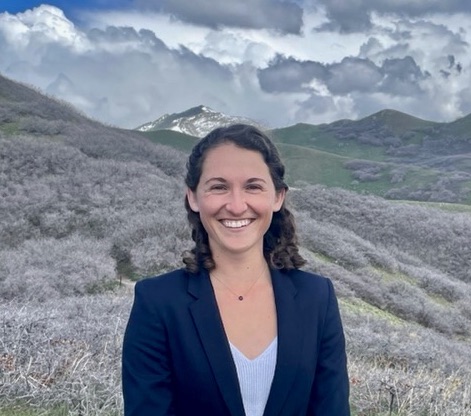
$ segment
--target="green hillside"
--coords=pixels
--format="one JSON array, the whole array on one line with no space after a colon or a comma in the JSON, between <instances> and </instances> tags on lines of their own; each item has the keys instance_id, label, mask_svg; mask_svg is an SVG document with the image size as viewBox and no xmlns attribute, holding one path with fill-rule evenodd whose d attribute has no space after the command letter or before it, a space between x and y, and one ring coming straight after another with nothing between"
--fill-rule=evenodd
<instances>
[{"instance_id":1,"label":"green hillside","mask_svg":"<svg viewBox=\"0 0 471 416\"><path fill-rule=\"evenodd\" d=\"M360 181L352 178L352 172L345 167L351 159L326 152L290 145L278 145L286 165L288 174L287 178L289 182L294 183L301 181L311 184L319 184L331 187L339 187L357 192L385 196L391 188L390 178L395 170L399 169L405 172L401 185L414 189L433 184L442 173L431 169L411 168L385 163L379 163L375 165L381 169L374 181Z\"/></svg>"},{"instance_id":2,"label":"green hillside","mask_svg":"<svg viewBox=\"0 0 471 416\"><path fill-rule=\"evenodd\" d=\"M196 142L198 138L183 133L177 132L170 130L155 130L157 131L139 132L153 142L158 143L164 145L173 147L186 153L189 153Z\"/></svg>"},{"instance_id":3,"label":"green hillside","mask_svg":"<svg viewBox=\"0 0 471 416\"><path fill-rule=\"evenodd\" d=\"M454 134L462 136L467 139L471 141L471 114L470 114L466 116L448 124L447 126L447 130L452 134Z\"/></svg>"},{"instance_id":4,"label":"green hillside","mask_svg":"<svg viewBox=\"0 0 471 416\"><path fill-rule=\"evenodd\" d=\"M425 166L412 166L408 164L401 164L397 161L386 162L381 154L381 149L352 141L340 146L331 135L325 133L318 127L305 124L300 124L293 127L272 131L271 134L279 148L287 168L287 180L293 186L299 181L311 184L320 184L330 187L338 187L362 193L367 193L380 196L404 199L411 195L416 195L411 199L418 199L423 195L422 200L428 200L431 193L439 196L436 183L453 176L453 172L443 172L438 169ZM153 142L173 147L188 154L198 138L169 130L158 130L140 133ZM469 182L461 181L454 189L456 193L463 196L459 201L463 203L471 203L471 196ZM462 169L471 162L471 158L462 158L455 164ZM312 136L316 134L320 134L316 139Z\"/></svg>"},{"instance_id":5,"label":"green hillside","mask_svg":"<svg viewBox=\"0 0 471 416\"><path fill-rule=\"evenodd\" d=\"M379 148L374 148L370 145L359 143L353 140L343 141L342 142L337 140L334 133L325 130L321 127L307 124L298 124L289 127L272 130L271 135L276 143L281 143L301 146L315 149L354 159L365 159L381 161L385 158L383 149Z\"/></svg>"},{"instance_id":6,"label":"green hillside","mask_svg":"<svg viewBox=\"0 0 471 416\"><path fill-rule=\"evenodd\" d=\"M386 128L395 134L403 134L412 131L424 131L422 130L441 124L421 119L396 110L386 109L373 114L357 121L352 121L350 122L361 128L370 128L375 125L379 127Z\"/></svg>"}]
</instances>

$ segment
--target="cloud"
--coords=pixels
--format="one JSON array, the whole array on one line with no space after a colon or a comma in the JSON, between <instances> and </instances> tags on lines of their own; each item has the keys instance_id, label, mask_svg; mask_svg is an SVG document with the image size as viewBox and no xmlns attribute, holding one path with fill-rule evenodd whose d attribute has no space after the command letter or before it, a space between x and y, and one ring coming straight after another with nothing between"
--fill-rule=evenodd
<instances>
[{"instance_id":1,"label":"cloud","mask_svg":"<svg viewBox=\"0 0 471 416\"><path fill-rule=\"evenodd\" d=\"M305 91L310 88L307 86L314 78L319 79L325 79L328 72L324 65L317 62L307 61L299 61L291 57L287 58L279 55L269 64L267 68L258 71L258 76L261 87L264 91L273 93L282 92L300 92Z\"/></svg>"},{"instance_id":2,"label":"cloud","mask_svg":"<svg viewBox=\"0 0 471 416\"><path fill-rule=\"evenodd\" d=\"M372 24L370 16L370 11L364 7L361 0L351 1L346 0L328 1L320 0L319 2L325 6L326 11L326 15L329 20L329 22L322 25L320 29L330 31L339 31L343 33L361 32L368 31L372 28Z\"/></svg>"},{"instance_id":3,"label":"cloud","mask_svg":"<svg viewBox=\"0 0 471 416\"><path fill-rule=\"evenodd\" d=\"M405 16L393 18L372 13L372 28L360 33L321 32L319 28L326 19L326 15L309 8L303 15L305 27L300 35L280 31L276 19L256 30L224 26L215 6L213 23L219 21L216 29L206 26L196 26L158 12L101 11L91 15L84 12L80 15L83 26L75 26L60 10L50 6L42 6L33 10L15 15L0 14L0 72L14 79L34 85L71 103L90 116L110 124L132 128L168 113L182 111L201 103L222 112L253 118L271 127L282 126L299 122L322 123L344 118L362 117L385 108L393 108L426 119L451 120L468 113L471 106L469 88L471 84L470 21L463 15L423 17L411 20ZM269 0L253 2L252 12L260 15L261 22L268 17L262 13ZM248 5L245 0L240 3L243 10ZM234 14L232 24L239 18ZM192 13L191 4L186 13Z\"/></svg>"},{"instance_id":4,"label":"cloud","mask_svg":"<svg viewBox=\"0 0 471 416\"><path fill-rule=\"evenodd\" d=\"M344 58L341 62L329 66L329 76L327 80L327 85L330 91L334 94L345 95L353 91L372 92L378 89L378 85L384 76L379 68L370 60L358 58Z\"/></svg>"},{"instance_id":5,"label":"cloud","mask_svg":"<svg viewBox=\"0 0 471 416\"><path fill-rule=\"evenodd\" d=\"M371 29L373 25L372 20L372 14L397 16L395 18L414 18L428 16L438 13L471 13L471 3L467 0L451 0L447 1L437 0L398 0L394 1L386 0L313 0L307 2L323 6L325 10L329 22L323 25L322 29L335 31L338 30L345 33L360 32Z\"/></svg>"},{"instance_id":6,"label":"cloud","mask_svg":"<svg viewBox=\"0 0 471 416\"><path fill-rule=\"evenodd\" d=\"M323 84L332 95L346 95L353 92L370 93L380 92L393 95L408 96L416 95L421 92L420 82L427 77L411 57L387 59L383 62L382 66L378 66L369 59L346 57L340 63L326 64L310 61L298 61L293 58L288 58L277 56L267 68L258 71L259 82L263 90L271 93L286 92L297 93L302 91L317 94L319 90L319 83Z\"/></svg>"},{"instance_id":7,"label":"cloud","mask_svg":"<svg viewBox=\"0 0 471 416\"><path fill-rule=\"evenodd\" d=\"M0 48L2 52L0 71L10 77L40 87L45 91L69 102L93 117L109 124L132 128L161 116L165 113L182 111L190 107L203 104L228 113L250 117L272 125L274 119L283 124L289 122L290 102L272 103L270 97L262 92L256 80L255 67L249 63L241 65L225 65L182 46L176 49L170 49L151 31L109 26L104 29L93 28L86 32L82 31L65 18L60 10L48 6L46 16L43 7L39 11L7 17L11 22L6 26L4 14L0 16ZM58 18L68 29L68 36L59 36L54 30ZM22 36L9 36L11 27L20 27L17 31Z\"/></svg>"},{"instance_id":8,"label":"cloud","mask_svg":"<svg viewBox=\"0 0 471 416\"><path fill-rule=\"evenodd\" d=\"M395 96L416 96L422 92L420 85L421 81L427 78L428 75L424 74L412 57L408 56L400 59L386 59L383 64L381 70L384 76L384 78L381 83L379 90Z\"/></svg>"},{"instance_id":9,"label":"cloud","mask_svg":"<svg viewBox=\"0 0 471 416\"><path fill-rule=\"evenodd\" d=\"M216 29L224 27L235 27L257 29L273 29L283 33L299 34L301 30L303 13L301 7L291 1L267 0L226 0L222 1L214 0L164 0L156 2L155 0L135 0L135 4L142 8L170 14L183 21Z\"/></svg>"}]
</instances>

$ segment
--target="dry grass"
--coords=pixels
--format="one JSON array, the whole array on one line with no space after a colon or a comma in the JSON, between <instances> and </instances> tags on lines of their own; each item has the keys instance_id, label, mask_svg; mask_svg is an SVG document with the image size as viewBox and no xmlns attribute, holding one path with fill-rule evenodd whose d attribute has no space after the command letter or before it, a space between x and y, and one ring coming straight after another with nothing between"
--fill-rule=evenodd
<instances>
[{"instance_id":1,"label":"dry grass","mask_svg":"<svg viewBox=\"0 0 471 416\"><path fill-rule=\"evenodd\" d=\"M120 360L122 336L131 300L127 289L125 293L66 299L37 305L32 304L20 305L13 303L3 306L0 313L0 330L2 334L0 348L0 408L5 408L17 415L23 414L74 415L121 415L122 402L120 380Z\"/></svg>"},{"instance_id":2,"label":"dry grass","mask_svg":"<svg viewBox=\"0 0 471 416\"><path fill-rule=\"evenodd\" d=\"M132 299L132 287L126 286L117 292L104 295L71 298L37 304L4 303L0 310L0 407L0 416L61 416L65 415L96 416L113 416L122 414L122 403L120 379L120 360L122 336ZM468 344L447 339L431 331L393 322L383 318L343 308L343 312L350 359L351 399L353 414L357 416L423 416L427 415L446 416L464 416L470 414L471 406L471 349Z\"/></svg>"},{"instance_id":3,"label":"dry grass","mask_svg":"<svg viewBox=\"0 0 471 416\"><path fill-rule=\"evenodd\" d=\"M471 378L468 369L461 369L447 376L439 367L435 370L429 370L425 368L410 369L404 368L396 368L392 362L387 366L377 364L372 366L370 362L366 363L351 358L349 367L351 384L351 400L354 414L358 416L377 416L382 415L413 416L465 416L471 414Z\"/></svg>"}]
</instances>

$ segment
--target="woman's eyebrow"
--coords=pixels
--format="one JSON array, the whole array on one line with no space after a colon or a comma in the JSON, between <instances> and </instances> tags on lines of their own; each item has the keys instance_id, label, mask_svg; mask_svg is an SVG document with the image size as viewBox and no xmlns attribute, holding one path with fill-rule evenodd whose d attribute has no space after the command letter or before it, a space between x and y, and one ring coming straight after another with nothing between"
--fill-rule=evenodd
<instances>
[{"instance_id":1,"label":"woman's eyebrow","mask_svg":"<svg viewBox=\"0 0 471 416\"><path fill-rule=\"evenodd\" d=\"M255 177L253 178L249 178L247 181L247 183L259 182L263 182L266 183L266 180L262 178L259 178Z\"/></svg>"},{"instance_id":2,"label":"woman's eyebrow","mask_svg":"<svg viewBox=\"0 0 471 416\"><path fill-rule=\"evenodd\" d=\"M227 181L225 178L221 177L211 177L204 182L205 185L212 182L218 182L227 183ZM265 183L267 182L265 179L256 177L251 178L247 179L246 183L250 183L261 182Z\"/></svg>"},{"instance_id":3,"label":"woman's eyebrow","mask_svg":"<svg viewBox=\"0 0 471 416\"><path fill-rule=\"evenodd\" d=\"M213 181L220 182L227 182L227 180L221 177L212 177L210 178L203 183L206 184L207 184Z\"/></svg>"}]
</instances>

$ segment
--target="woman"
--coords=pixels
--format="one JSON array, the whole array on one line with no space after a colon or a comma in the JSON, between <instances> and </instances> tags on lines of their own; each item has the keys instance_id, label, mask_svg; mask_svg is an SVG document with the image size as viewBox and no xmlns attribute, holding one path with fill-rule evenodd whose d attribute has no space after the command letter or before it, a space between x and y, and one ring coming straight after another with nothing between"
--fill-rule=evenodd
<instances>
[{"instance_id":1,"label":"woman","mask_svg":"<svg viewBox=\"0 0 471 416\"><path fill-rule=\"evenodd\" d=\"M349 391L344 338L337 302L330 280L298 269L305 263L298 250L293 217L284 204L288 187L284 181L284 168L274 144L259 130L251 126L240 124L214 130L196 144L188 160L186 182L188 188L185 201L195 247L183 257L186 268L138 282L135 288L135 298L123 343L123 387L126 416L193 415L289 416L293 415L346 416L350 414L348 400Z\"/></svg>"}]
</instances>

